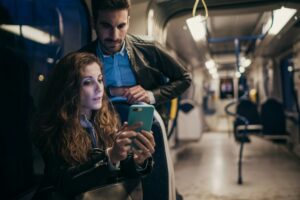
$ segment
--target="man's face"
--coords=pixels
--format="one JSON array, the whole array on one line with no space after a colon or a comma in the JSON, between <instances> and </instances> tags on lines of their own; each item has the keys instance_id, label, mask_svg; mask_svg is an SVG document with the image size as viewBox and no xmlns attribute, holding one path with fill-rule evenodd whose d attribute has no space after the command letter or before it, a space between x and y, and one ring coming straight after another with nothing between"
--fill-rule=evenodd
<instances>
[{"instance_id":1,"label":"man's face","mask_svg":"<svg viewBox=\"0 0 300 200\"><path fill-rule=\"evenodd\" d=\"M128 11L127 9L124 9L120 10L111 10L99 11L97 20L96 20L95 24L95 28L97 36L102 48L102 50L105 54L109 54L109 55L114 53L120 51L121 48L129 27L129 20Z\"/></svg>"}]
</instances>

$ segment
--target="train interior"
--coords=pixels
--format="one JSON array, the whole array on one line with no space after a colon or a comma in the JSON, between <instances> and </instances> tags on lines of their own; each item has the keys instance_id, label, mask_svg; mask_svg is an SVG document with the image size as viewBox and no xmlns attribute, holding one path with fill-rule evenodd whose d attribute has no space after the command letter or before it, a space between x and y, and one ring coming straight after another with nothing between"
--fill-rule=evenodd
<instances>
[{"instance_id":1,"label":"train interior","mask_svg":"<svg viewBox=\"0 0 300 200\"><path fill-rule=\"evenodd\" d=\"M165 164L168 199L176 199L175 189L185 199L279 199L300 199L300 35L300 0L294 0L162 0L131 0L130 23L129 33L137 35L146 40L155 40L165 47L171 55L185 66L192 74L192 85L184 94L170 102L170 116L168 127L161 126L161 136L157 136L161 141ZM2 63L1 72L3 108L4 112L1 129L1 180L4 180L3 195L4 199L16 199L23 200L31 198L43 174L43 161L38 151L31 143L29 125L38 104L39 96L51 70L60 58L70 52L75 51L96 38L91 22L91 0L0 0L0 41ZM275 168L275 164L282 166L279 170L281 175L276 179L276 172L266 175L270 166ZM259 168L259 163L268 162L266 167ZM198 170L204 170L200 175Z\"/></svg>"}]
</instances>

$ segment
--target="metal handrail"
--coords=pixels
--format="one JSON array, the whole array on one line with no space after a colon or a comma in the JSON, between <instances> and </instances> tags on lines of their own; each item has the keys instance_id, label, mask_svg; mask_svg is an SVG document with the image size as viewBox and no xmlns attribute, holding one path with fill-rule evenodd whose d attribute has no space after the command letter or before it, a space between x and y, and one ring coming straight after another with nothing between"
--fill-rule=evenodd
<instances>
[{"instance_id":1,"label":"metal handrail","mask_svg":"<svg viewBox=\"0 0 300 200\"><path fill-rule=\"evenodd\" d=\"M247 135L248 131L249 120L245 117L236 113L234 113L230 111L229 110L230 107L239 103L241 99L246 99L248 95L248 92L245 92L243 96L238 99L237 101L233 101L226 105L224 109L225 109L226 114L233 116L240 120L244 123L245 127L244 132L243 130L243 135ZM238 179L237 183L241 185L242 183L243 185L242 170L242 159L244 146L245 140L241 140L240 143L239 157L238 166Z\"/></svg>"}]
</instances>

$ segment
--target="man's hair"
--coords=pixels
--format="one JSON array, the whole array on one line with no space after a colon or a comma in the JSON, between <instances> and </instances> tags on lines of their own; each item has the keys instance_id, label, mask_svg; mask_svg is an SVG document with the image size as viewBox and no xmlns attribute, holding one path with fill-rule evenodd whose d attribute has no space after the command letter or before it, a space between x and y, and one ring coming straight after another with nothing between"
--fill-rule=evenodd
<instances>
[{"instance_id":1,"label":"man's hair","mask_svg":"<svg viewBox=\"0 0 300 200\"><path fill-rule=\"evenodd\" d=\"M96 22L98 16L98 12L100 11L107 10L118 10L127 9L129 12L129 10L131 6L130 0L92 0L92 10L93 18Z\"/></svg>"}]
</instances>

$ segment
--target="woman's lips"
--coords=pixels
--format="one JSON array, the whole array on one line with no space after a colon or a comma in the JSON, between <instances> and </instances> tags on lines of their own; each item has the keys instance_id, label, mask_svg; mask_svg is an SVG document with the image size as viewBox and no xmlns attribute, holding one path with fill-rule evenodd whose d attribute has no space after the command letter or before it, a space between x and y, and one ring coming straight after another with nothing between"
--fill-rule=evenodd
<instances>
[{"instance_id":1,"label":"woman's lips","mask_svg":"<svg viewBox=\"0 0 300 200\"><path fill-rule=\"evenodd\" d=\"M101 100L101 97L97 97L92 99L95 101L97 101Z\"/></svg>"}]
</instances>

